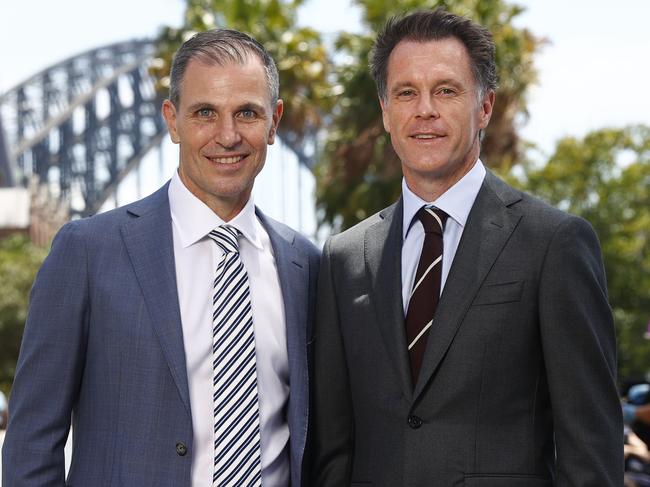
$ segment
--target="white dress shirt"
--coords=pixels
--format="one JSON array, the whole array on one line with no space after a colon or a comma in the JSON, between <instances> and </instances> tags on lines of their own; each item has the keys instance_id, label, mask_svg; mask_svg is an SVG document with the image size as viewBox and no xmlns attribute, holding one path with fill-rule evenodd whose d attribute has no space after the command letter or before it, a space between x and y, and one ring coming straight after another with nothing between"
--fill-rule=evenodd
<instances>
[{"instance_id":1,"label":"white dress shirt","mask_svg":"<svg viewBox=\"0 0 650 487\"><path fill-rule=\"evenodd\" d=\"M175 172L168 189L172 220L175 265L186 361L194 438L192 468L192 487L212 487L214 456L214 441L212 343L212 302L214 273L223 251L206 235L223 222L212 210L189 191ZM290 481L289 432L286 415L289 393L289 371L284 308L280 283L269 237L256 216L252 196L240 213L228 223L244 234L239 240L240 254L248 274L255 336L260 417L262 485L272 487L288 486Z\"/></svg>"},{"instance_id":2,"label":"white dress shirt","mask_svg":"<svg viewBox=\"0 0 650 487\"><path fill-rule=\"evenodd\" d=\"M442 292L469 214L485 177L486 171L481 161L477 160L473 168L455 184L433 202L426 202L411 191L404 178L402 182L403 210L402 280L403 305L405 317L408 309L408 303L424 241L424 229L418 218L413 219L421 206L432 205L442 210L449 215L445 225L443 236L443 256L440 292Z\"/></svg>"}]
</instances>

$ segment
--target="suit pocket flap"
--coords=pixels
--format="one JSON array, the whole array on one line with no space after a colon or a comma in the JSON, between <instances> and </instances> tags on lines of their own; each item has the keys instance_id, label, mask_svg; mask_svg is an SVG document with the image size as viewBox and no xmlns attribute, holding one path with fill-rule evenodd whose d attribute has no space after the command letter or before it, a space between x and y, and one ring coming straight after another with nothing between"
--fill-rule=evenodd
<instances>
[{"instance_id":1,"label":"suit pocket flap","mask_svg":"<svg viewBox=\"0 0 650 487\"><path fill-rule=\"evenodd\" d=\"M493 475L471 475L465 476L464 483L464 487L552 487L552 482L548 479L542 477L530 475L503 475L495 474Z\"/></svg>"},{"instance_id":2,"label":"suit pocket flap","mask_svg":"<svg viewBox=\"0 0 650 487\"><path fill-rule=\"evenodd\" d=\"M523 281L484 285L479 291L472 304L473 306L505 303L519 301L522 295L524 281Z\"/></svg>"}]
</instances>

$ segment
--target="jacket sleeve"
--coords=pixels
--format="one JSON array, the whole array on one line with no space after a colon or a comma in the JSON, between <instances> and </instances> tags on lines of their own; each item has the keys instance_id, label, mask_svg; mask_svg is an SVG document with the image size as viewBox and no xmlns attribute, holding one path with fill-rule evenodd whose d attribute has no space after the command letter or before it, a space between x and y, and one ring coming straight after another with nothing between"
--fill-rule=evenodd
<instances>
[{"instance_id":1,"label":"jacket sleeve","mask_svg":"<svg viewBox=\"0 0 650 487\"><path fill-rule=\"evenodd\" d=\"M556 450L556 487L617 487L623 484L623 428L621 410L616 384L616 341L612 315L608 300L606 283L599 244L593 229L586 221L576 217L569 217L558 226L548 248L541 274L539 302L540 325L543 350L552 407Z\"/></svg>"},{"instance_id":2,"label":"jacket sleeve","mask_svg":"<svg viewBox=\"0 0 650 487\"><path fill-rule=\"evenodd\" d=\"M9 404L9 423L3 447L2 486L7 487L61 487L65 485L64 448L70 427L72 409L77 398L85 360L85 342L88 307L87 259L84 241L79 231L79 222L72 222L63 227L54 240L51 251L39 271L31 292L29 308Z\"/></svg>"},{"instance_id":3,"label":"jacket sleeve","mask_svg":"<svg viewBox=\"0 0 650 487\"><path fill-rule=\"evenodd\" d=\"M354 428L347 366L340 326L339 314L330 251L331 239L325 245L320 268L318 291L315 337L315 354L313 422L313 452L312 481L308 484L313 487L342 487L350 484Z\"/></svg>"}]
</instances>

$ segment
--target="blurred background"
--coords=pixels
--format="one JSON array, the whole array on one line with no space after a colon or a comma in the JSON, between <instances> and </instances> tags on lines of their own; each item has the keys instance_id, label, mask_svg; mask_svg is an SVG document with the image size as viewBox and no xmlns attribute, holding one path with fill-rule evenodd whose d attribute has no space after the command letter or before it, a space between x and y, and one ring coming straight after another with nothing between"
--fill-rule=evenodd
<instances>
[{"instance_id":1,"label":"blurred background","mask_svg":"<svg viewBox=\"0 0 650 487\"><path fill-rule=\"evenodd\" d=\"M495 111L482 148L482 161L513 184L590 221L600 237L619 342L619 377L621 388L650 379L650 142L650 42L646 34L650 10L649 0L621 0L615 4L602 0L244 0L58 0L27 0L0 6L0 391L9 396L25 317L29 288L56 230L68 219L82 217L127 203L154 191L170 177L178 161L177 147L169 142L158 108L166 93L171 56L183 40L195 32L215 27L231 27L251 33L268 48L278 64L285 109L279 137L255 186L254 199L268 214L297 228L320 244L329 233L346 228L393 202L399 196L401 175L398 162L384 133L374 85L367 70L368 52L376 31L390 15L413 9L441 6L479 21L494 33L500 80Z\"/></svg>"}]
</instances>

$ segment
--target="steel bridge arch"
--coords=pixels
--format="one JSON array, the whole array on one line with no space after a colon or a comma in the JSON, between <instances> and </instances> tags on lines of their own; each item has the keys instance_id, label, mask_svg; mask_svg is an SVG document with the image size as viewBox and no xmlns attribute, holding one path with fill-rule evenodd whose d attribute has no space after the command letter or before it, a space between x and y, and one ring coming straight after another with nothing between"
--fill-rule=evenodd
<instances>
[{"instance_id":1,"label":"steel bridge arch","mask_svg":"<svg viewBox=\"0 0 650 487\"><path fill-rule=\"evenodd\" d=\"M72 214L84 216L95 213L114 192L120 182L142 159L147 152L161 143L167 130L160 114L162 98L155 89L155 81L148 71L157 49L153 40L133 40L100 47L69 58L45 69L0 96L0 186L27 186L35 177L40 185L45 185L52 196L68 202Z\"/></svg>"}]
</instances>

